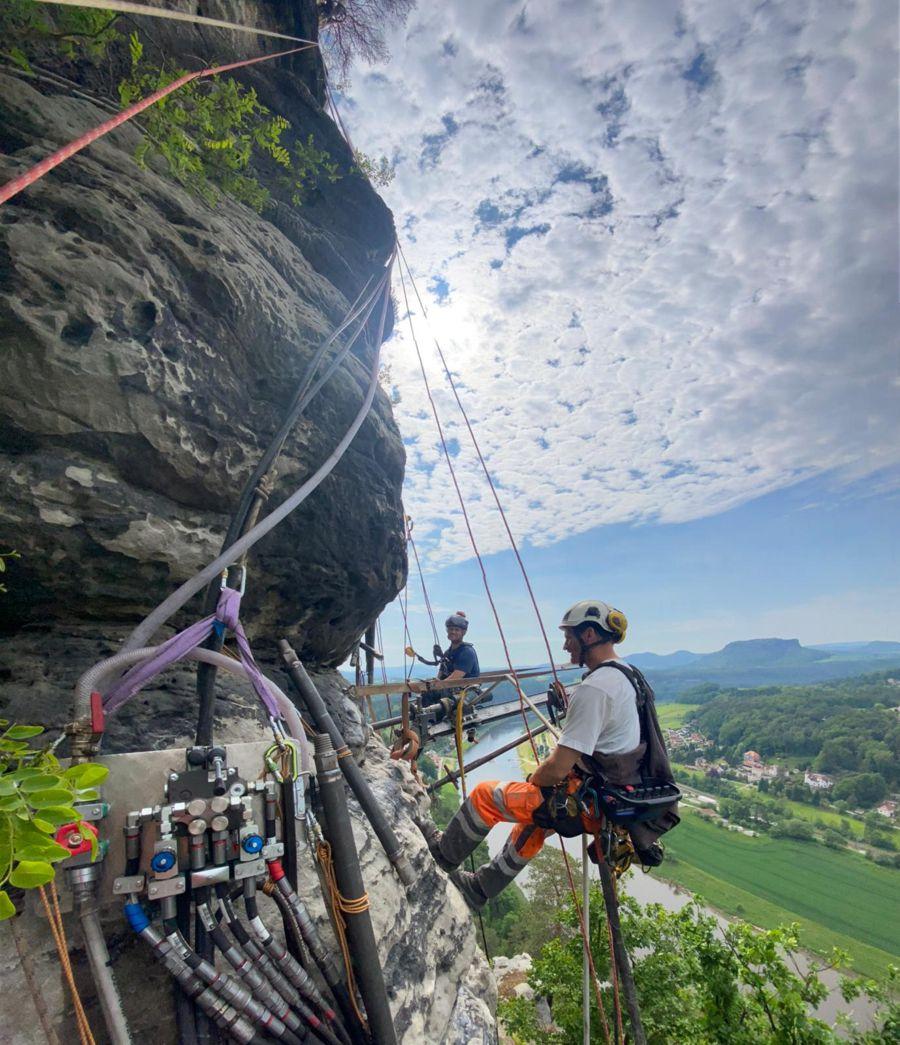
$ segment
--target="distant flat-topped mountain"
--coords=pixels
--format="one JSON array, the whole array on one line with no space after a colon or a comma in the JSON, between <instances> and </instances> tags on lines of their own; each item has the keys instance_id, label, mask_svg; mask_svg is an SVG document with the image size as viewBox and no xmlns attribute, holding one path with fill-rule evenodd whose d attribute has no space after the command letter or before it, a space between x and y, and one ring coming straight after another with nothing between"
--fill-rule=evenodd
<instances>
[{"instance_id":1,"label":"distant flat-topped mountain","mask_svg":"<svg viewBox=\"0 0 900 1045\"><path fill-rule=\"evenodd\" d=\"M713 683L723 686L755 686L811 683L861 674L875 666L900 665L900 642L877 641L804 646L796 639L766 638L731 642L720 650L709 654L698 654L683 650L667 655L644 653L626 656L627 660L643 670L661 699L676 699L694 686Z\"/></svg>"}]
</instances>

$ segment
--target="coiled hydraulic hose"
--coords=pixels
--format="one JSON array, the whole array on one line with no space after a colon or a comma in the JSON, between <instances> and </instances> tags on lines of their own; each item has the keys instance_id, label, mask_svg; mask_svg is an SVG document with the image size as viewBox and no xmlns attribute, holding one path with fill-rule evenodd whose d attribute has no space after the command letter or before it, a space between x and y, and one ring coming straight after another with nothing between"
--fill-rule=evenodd
<instances>
[{"instance_id":1,"label":"coiled hydraulic hose","mask_svg":"<svg viewBox=\"0 0 900 1045\"><path fill-rule=\"evenodd\" d=\"M120 673L127 668L154 655L158 651L155 645L115 655L97 663L81 676L76 685L75 720L79 720L89 713L91 692L101 689L109 676ZM278 705L280 713L291 736L299 742L301 753L301 772L309 774L310 768L310 749L307 737L295 705L271 679L264 678L269 690ZM185 659L211 663L229 673L247 678L247 673L242 663L228 656L198 647L187 654Z\"/></svg>"}]
</instances>

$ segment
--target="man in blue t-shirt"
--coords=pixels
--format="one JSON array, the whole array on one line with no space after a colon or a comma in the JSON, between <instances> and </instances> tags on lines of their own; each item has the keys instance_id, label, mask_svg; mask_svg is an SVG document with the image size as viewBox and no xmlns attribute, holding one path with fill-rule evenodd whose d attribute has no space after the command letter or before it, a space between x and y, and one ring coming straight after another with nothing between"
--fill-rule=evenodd
<instances>
[{"instance_id":1,"label":"man in blue t-shirt","mask_svg":"<svg viewBox=\"0 0 900 1045\"><path fill-rule=\"evenodd\" d=\"M458 611L446 619L445 624L450 645L442 654L438 670L438 680L476 678L480 673L478 658L475 649L470 643L463 641L468 627L468 621L463 611Z\"/></svg>"}]
</instances>

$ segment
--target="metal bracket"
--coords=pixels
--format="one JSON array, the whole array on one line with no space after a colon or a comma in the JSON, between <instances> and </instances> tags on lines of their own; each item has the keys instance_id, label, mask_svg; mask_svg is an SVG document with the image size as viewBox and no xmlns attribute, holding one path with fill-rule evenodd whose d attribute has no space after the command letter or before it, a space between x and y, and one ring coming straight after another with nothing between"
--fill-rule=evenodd
<instances>
[{"instance_id":1,"label":"metal bracket","mask_svg":"<svg viewBox=\"0 0 900 1045\"><path fill-rule=\"evenodd\" d=\"M284 855L284 844L280 842L266 844L262 851L262 857L264 861L268 861L280 858Z\"/></svg>"},{"instance_id":2,"label":"metal bracket","mask_svg":"<svg viewBox=\"0 0 900 1045\"><path fill-rule=\"evenodd\" d=\"M233 876L234 880L239 881L246 878L255 877L264 874L266 870L265 859L261 857L251 862L238 863L233 866Z\"/></svg>"},{"instance_id":3,"label":"metal bracket","mask_svg":"<svg viewBox=\"0 0 900 1045\"><path fill-rule=\"evenodd\" d=\"M139 893L143 891L145 884L145 875L137 875L135 876L120 876L115 878L113 884L113 894L120 895Z\"/></svg>"},{"instance_id":4,"label":"metal bracket","mask_svg":"<svg viewBox=\"0 0 900 1045\"><path fill-rule=\"evenodd\" d=\"M165 880L154 880L149 882L148 889L148 899L160 899L169 896L176 896L185 892L187 884L184 874L177 877Z\"/></svg>"},{"instance_id":5,"label":"metal bracket","mask_svg":"<svg viewBox=\"0 0 900 1045\"><path fill-rule=\"evenodd\" d=\"M195 889L223 882L229 881L229 869L227 865L215 866L191 872L191 888Z\"/></svg>"}]
</instances>

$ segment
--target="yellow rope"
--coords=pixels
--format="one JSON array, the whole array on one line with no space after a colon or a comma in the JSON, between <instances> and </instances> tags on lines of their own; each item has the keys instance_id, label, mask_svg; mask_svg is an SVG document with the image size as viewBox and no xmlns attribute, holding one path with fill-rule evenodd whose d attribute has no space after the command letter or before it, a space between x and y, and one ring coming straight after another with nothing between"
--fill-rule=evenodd
<instances>
[{"instance_id":1,"label":"yellow rope","mask_svg":"<svg viewBox=\"0 0 900 1045\"><path fill-rule=\"evenodd\" d=\"M69 987L72 997L81 1045L96 1045L88 1022L74 977L68 951L68 945L58 899L55 883L50 882L50 891L53 907L52 911L43 885L37 888L54 940L64 975Z\"/></svg>"},{"instance_id":2,"label":"yellow rope","mask_svg":"<svg viewBox=\"0 0 900 1045\"><path fill-rule=\"evenodd\" d=\"M358 915L369 909L369 898L367 892L357 899L348 899L341 894L337 882L330 844L323 840L317 844L317 858L322 869L328 891L336 933L340 945L347 976L348 993L355 1012L362 1026L368 1028L366 1016L360 1009L356 999L356 985L346 933L346 924L343 913Z\"/></svg>"},{"instance_id":3,"label":"yellow rope","mask_svg":"<svg viewBox=\"0 0 900 1045\"><path fill-rule=\"evenodd\" d=\"M462 731L464 707L465 689L459 695L456 711L455 734L456 747L462 796L464 802L467 797L467 788L465 776L464 761L464 755L462 745Z\"/></svg>"}]
</instances>

